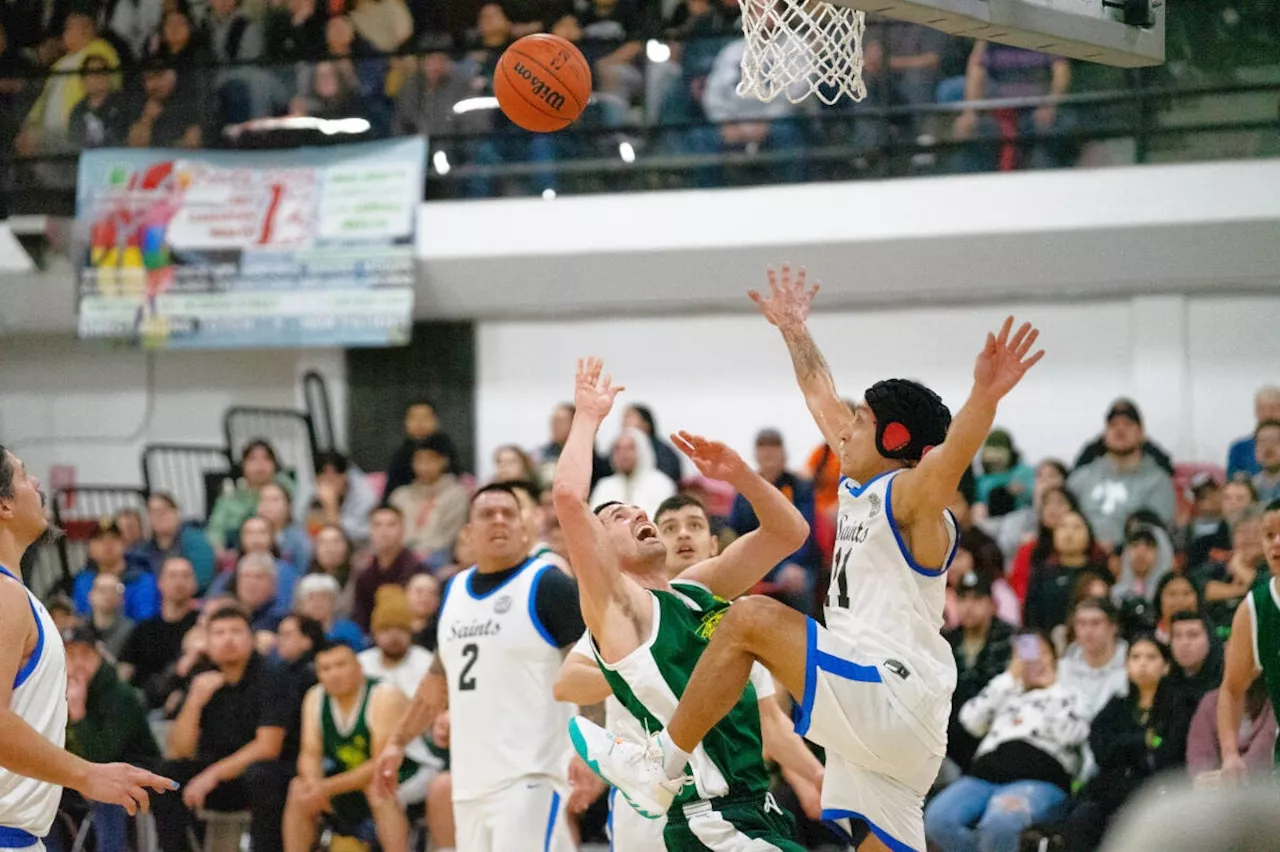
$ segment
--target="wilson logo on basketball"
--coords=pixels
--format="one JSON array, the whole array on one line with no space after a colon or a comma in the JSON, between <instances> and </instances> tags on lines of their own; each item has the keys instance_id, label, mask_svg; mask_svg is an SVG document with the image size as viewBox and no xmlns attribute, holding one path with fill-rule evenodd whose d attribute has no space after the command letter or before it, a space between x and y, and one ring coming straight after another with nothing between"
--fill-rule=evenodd
<instances>
[{"instance_id":1,"label":"wilson logo on basketball","mask_svg":"<svg viewBox=\"0 0 1280 852\"><path fill-rule=\"evenodd\" d=\"M516 60L513 71L519 76L530 83L532 94L541 100L553 109L559 110L565 106L565 96L551 87L550 83L542 80L522 63Z\"/></svg>"}]
</instances>

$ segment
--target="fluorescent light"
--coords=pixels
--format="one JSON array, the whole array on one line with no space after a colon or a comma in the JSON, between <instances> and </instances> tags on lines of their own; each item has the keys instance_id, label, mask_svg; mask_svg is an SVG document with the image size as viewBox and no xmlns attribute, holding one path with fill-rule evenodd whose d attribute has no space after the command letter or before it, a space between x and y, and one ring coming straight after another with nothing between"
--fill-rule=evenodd
<instances>
[{"instance_id":1,"label":"fluorescent light","mask_svg":"<svg viewBox=\"0 0 1280 852\"><path fill-rule=\"evenodd\" d=\"M671 58L671 48L666 44L655 39L649 39L646 44L646 55L649 61L656 63L665 63Z\"/></svg>"},{"instance_id":2,"label":"fluorescent light","mask_svg":"<svg viewBox=\"0 0 1280 852\"><path fill-rule=\"evenodd\" d=\"M553 200L558 196L555 190L551 188L548 188L543 190L542 197L543 199L548 201Z\"/></svg>"},{"instance_id":3,"label":"fluorescent light","mask_svg":"<svg viewBox=\"0 0 1280 852\"><path fill-rule=\"evenodd\" d=\"M633 145L627 141L623 141L619 146L619 155L623 162L629 164L634 163L636 159L636 154Z\"/></svg>"},{"instance_id":4,"label":"fluorescent light","mask_svg":"<svg viewBox=\"0 0 1280 852\"><path fill-rule=\"evenodd\" d=\"M437 150L434 154L432 160L434 166L438 174L442 175L447 175L452 168L448 160L446 152L442 150Z\"/></svg>"},{"instance_id":5,"label":"fluorescent light","mask_svg":"<svg viewBox=\"0 0 1280 852\"><path fill-rule=\"evenodd\" d=\"M473 111L494 109L498 107L498 101L496 97L478 97L461 100L454 105L453 110L456 114L464 114Z\"/></svg>"}]
</instances>

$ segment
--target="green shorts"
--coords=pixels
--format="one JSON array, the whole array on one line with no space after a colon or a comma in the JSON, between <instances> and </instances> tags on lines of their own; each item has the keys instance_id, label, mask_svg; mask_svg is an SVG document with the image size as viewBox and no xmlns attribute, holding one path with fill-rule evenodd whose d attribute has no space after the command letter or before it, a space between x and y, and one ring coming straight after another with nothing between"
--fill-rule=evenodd
<instances>
[{"instance_id":1,"label":"green shorts","mask_svg":"<svg viewBox=\"0 0 1280 852\"><path fill-rule=\"evenodd\" d=\"M795 826L792 816L778 805L770 792L757 800L749 799L717 800L713 802L695 802L670 812L663 836L668 852L707 852L711 850L758 850L760 840L784 852L805 852L805 848L794 840Z\"/></svg>"}]
</instances>

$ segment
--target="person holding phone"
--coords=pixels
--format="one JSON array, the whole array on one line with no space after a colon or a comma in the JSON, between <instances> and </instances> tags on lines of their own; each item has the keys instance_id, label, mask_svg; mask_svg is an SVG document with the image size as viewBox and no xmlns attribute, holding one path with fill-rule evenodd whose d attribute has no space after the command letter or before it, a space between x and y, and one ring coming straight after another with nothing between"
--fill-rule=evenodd
<instances>
[{"instance_id":1,"label":"person holding phone","mask_svg":"<svg viewBox=\"0 0 1280 852\"><path fill-rule=\"evenodd\" d=\"M1033 824L1060 818L1067 808L1071 783L1081 764L1080 748L1089 734L1089 714L1078 692L1058 682L1055 648L1047 636L1030 630L1015 635L1011 666L960 709L960 724L981 740L968 773L942 791L925 807L925 831L930 844L954 852L983 849L995 852L1017 852L1021 831Z\"/></svg>"}]
</instances>

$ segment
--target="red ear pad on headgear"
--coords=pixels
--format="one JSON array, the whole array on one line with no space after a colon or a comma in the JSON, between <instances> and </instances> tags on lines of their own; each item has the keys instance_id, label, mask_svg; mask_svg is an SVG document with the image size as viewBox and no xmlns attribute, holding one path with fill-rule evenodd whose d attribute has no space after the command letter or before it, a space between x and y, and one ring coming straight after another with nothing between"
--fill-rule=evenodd
<instances>
[{"instance_id":1,"label":"red ear pad on headgear","mask_svg":"<svg viewBox=\"0 0 1280 852\"><path fill-rule=\"evenodd\" d=\"M911 441L911 433L904 424L897 422L890 422L885 425L882 434L882 443L885 449L891 452L899 450L907 446Z\"/></svg>"}]
</instances>

